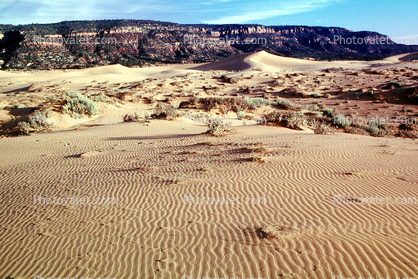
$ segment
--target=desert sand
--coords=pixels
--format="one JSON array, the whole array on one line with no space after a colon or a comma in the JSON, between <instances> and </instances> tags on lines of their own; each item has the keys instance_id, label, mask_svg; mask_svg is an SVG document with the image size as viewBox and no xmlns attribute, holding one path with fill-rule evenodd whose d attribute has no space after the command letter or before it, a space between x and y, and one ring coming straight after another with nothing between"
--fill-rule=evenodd
<instances>
[{"instance_id":1,"label":"desert sand","mask_svg":"<svg viewBox=\"0 0 418 279\"><path fill-rule=\"evenodd\" d=\"M262 52L201 65L173 65L143 68L128 68L118 65L87 69L21 72L0 72L0 119L3 123L4 138L0 138L0 192L0 278L82 278L354 278L418 278L418 216L417 140L412 138L377 137L339 132L327 135L316 134L308 127L300 131L272 125L258 125L250 120L236 120L223 137L207 135L208 126L183 116L170 121L157 119L123 123L124 114L151 114L155 105L151 98L177 105L194 97L262 97L268 99L285 98L301 106L337 107L339 112L364 117L382 116L411 118L418 114L418 106L406 103L402 92L417 85L418 63L403 55L373 62L355 61L322 62L279 57ZM56 124L51 130L14 137L7 133L8 125L44 102L49 102ZM58 110L50 97L70 91L90 96L103 96L99 101L99 114L76 120ZM181 108L183 114L210 114L236 119L236 113L229 111ZM252 120L276 108L266 106L246 113ZM386 91L381 87L394 79L403 83L402 88ZM236 83L221 82L221 76L236 78ZM365 95L370 90L379 91L378 98ZM287 88L297 88L298 94L288 92ZM21 108L9 108L16 104L23 104ZM320 98L309 97L316 92Z\"/></svg>"}]
</instances>

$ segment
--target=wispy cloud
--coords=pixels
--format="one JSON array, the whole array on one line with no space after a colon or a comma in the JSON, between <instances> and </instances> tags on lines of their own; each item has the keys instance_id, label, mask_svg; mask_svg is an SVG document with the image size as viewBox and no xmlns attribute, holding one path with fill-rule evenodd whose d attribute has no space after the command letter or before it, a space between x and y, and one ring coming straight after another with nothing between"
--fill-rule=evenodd
<instances>
[{"instance_id":1,"label":"wispy cloud","mask_svg":"<svg viewBox=\"0 0 418 279\"><path fill-rule=\"evenodd\" d=\"M56 22L66 20L82 20L144 17L148 14L155 12L162 12L173 9L167 7L168 3L167 0L141 0L137 1L125 0L116 1L112 0L0 0L0 23L20 24L27 23L45 23Z\"/></svg>"},{"instance_id":2,"label":"wispy cloud","mask_svg":"<svg viewBox=\"0 0 418 279\"><path fill-rule=\"evenodd\" d=\"M279 9L268 9L262 8L256 11L247 11L237 15L227 16L218 19L212 20L205 20L204 23L213 24L222 24L241 23L256 22L254 21L280 16L297 14L311 11L322 8L340 0L305 0L303 1L299 1L295 3L295 0L291 3L282 4ZM258 7L262 7L265 5L255 5L251 2L251 8Z\"/></svg>"}]
</instances>

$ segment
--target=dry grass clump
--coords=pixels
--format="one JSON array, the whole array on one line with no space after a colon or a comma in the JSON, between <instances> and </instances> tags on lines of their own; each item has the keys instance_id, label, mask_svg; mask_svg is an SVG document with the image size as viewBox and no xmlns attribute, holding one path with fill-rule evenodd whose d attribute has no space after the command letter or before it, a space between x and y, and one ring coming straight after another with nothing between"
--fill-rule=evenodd
<instances>
[{"instance_id":1,"label":"dry grass clump","mask_svg":"<svg viewBox=\"0 0 418 279\"><path fill-rule=\"evenodd\" d=\"M350 121L344 115L340 114L335 114L337 115L333 115L332 120L333 125L334 125L339 128L346 128L350 126Z\"/></svg>"},{"instance_id":2,"label":"dry grass clump","mask_svg":"<svg viewBox=\"0 0 418 279\"><path fill-rule=\"evenodd\" d=\"M386 89L392 89L399 88L403 86L403 83L399 81L391 81L383 88Z\"/></svg>"},{"instance_id":3,"label":"dry grass clump","mask_svg":"<svg viewBox=\"0 0 418 279\"><path fill-rule=\"evenodd\" d=\"M334 113L334 110L330 108L323 108L322 111L324 116L329 117L333 117Z\"/></svg>"},{"instance_id":4,"label":"dry grass clump","mask_svg":"<svg viewBox=\"0 0 418 279\"><path fill-rule=\"evenodd\" d=\"M259 153L255 152L255 150L252 150L250 153L249 157L247 159L248 161L253 162L262 162L262 159Z\"/></svg>"},{"instance_id":5,"label":"dry grass clump","mask_svg":"<svg viewBox=\"0 0 418 279\"><path fill-rule=\"evenodd\" d=\"M137 113L133 113L135 114L127 114L123 117L123 121L126 122L135 122L140 121L142 117Z\"/></svg>"},{"instance_id":6,"label":"dry grass clump","mask_svg":"<svg viewBox=\"0 0 418 279\"><path fill-rule=\"evenodd\" d=\"M229 124L226 120L222 118L212 117L208 117L205 121L209 129L208 129L207 133L216 136L224 136L225 132L228 131Z\"/></svg>"},{"instance_id":7,"label":"dry grass clump","mask_svg":"<svg viewBox=\"0 0 418 279\"><path fill-rule=\"evenodd\" d=\"M335 134L336 130L330 126L324 123L322 123L318 125L314 128L314 133L317 134Z\"/></svg>"},{"instance_id":8,"label":"dry grass clump","mask_svg":"<svg viewBox=\"0 0 418 279\"><path fill-rule=\"evenodd\" d=\"M260 228L257 229L257 231L258 235L263 238L273 238L280 239L284 237L287 237L292 236L295 234L294 229L293 231L291 227L286 226L274 225L270 224L264 227Z\"/></svg>"},{"instance_id":9,"label":"dry grass clump","mask_svg":"<svg viewBox=\"0 0 418 279\"><path fill-rule=\"evenodd\" d=\"M275 111L273 112L268 114L264 116L265 119L267 123L272 123L278 125L285 126L289 128L302 130L302 126L308 126L309 122L307 118L302 112L287 111L283 112Z\"/></svg>"},{"instance_id":10,"label":"dry grass clump","mask_svg":"<svg viewBox=\"0 0 418 279\"><path fill-rule=\"evenodd\" d=\"M387 127L385 122L383 121L370 121L364 128L364 130L368 132L370 135L375 136L384 136L386 133Z\"/></svg>"},{"instance_id":11,"label":"dry grass clump","mask_svg":"<svg viewBox=\"0 0 418 279\"><path fill-rule=\"evenodd\" d=\"M151 118L160 119L165 119L172 120L176 118L179 114L177 110L174 106L165 104L161 102L158 102L156 108L155 106L154 112L151 116Z\"/></svg>"},{"instance_id":12,"label":"dry grass clump","mask_svg":"<svg viewBox=\"0 0 418 279\"><path fill-rule=\"evenodd\" d=\"M238 79L234 77L230 77L223 75L222 77L221 75L221 80L227 83L233 84L238 82Z\"/></svg>"},{"instance_id":13,"label":"dry grass clump","mask_svg":"<svg viewBox=\"0 0 418 279\"><path fill-rule=\"evenodd\" d=\"M224 114L230 111L237 112L249 110L254 110L254 109L269 105L277 105L277 102L272 101L261 98L244 98L246 99L238 98L223 98L215 97L199 98L193 97L187 101L180 103L179 108L196 108L197 104L201 104L210 111L214 109L220 109Z\"/></svg>"},{"instance_id":14,"label":"dry grass clump","mask_svg":"<svg viewBox=\"0 0 418 279\"><path fill-rule=\"evenodd\" d=\"M307 127L313 129L316 134L333 134L337 131L332 127L329 119L324 119L315 115L309 114L305 115L303 112L287 111L275 111L264 116L264 118L267 123L272 123L276 125L288 127L288 128L302 130L302 127Z\"/></svg>"},{"instance_id":15,"label":"dry grass clump","mask_svg":"<svg viewBox=\"0 0 418 279\"><path fill-rule=\"evenodd\" d=\"M48 119L51 115L51 111L49 110L46 110L42 111L38 111L29 116L29 117L28 121L22 121L18 123L19 130L21 134L29 135L32 132L37 132L50 129L54 126L52 122L48 121Z\"/></svg>"}]
</instances>

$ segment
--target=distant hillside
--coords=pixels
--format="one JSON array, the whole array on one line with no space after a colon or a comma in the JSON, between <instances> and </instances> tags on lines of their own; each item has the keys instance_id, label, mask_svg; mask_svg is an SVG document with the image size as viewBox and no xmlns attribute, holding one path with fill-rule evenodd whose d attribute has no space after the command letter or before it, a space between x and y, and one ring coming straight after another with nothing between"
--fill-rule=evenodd
<instances>
[{"instance_id":1,"label":"distant hillside","mask_svg":"<svg viewBox=\"0 0 418 279\"><path fill-rule=\"evenodd\" d=\"M318 60L375 60L399 54L418 51L418 46L410 46L395 43L385 36L375 32L354 32L346 29L333 27L234 25L185 25L173 23L137 20L101 20L99 21L67 21L53 24L7 25L0 25L0 64L3 69L52 69L81 68L118 63L127 66L161 63L194 63L214 61L237 54L263 50L283 56L299 58L310 58Z\"/></svg>"}]
</instances>

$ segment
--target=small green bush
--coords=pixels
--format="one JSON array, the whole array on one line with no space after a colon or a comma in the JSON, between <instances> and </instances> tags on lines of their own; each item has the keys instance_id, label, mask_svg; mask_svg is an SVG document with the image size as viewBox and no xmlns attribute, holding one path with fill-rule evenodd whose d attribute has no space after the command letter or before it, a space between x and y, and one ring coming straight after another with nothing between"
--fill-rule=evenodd
<instances>
[{"instance_id":1,"label":"small green bush","mask_svg":"<svg viewBox=\"0 0 418 279\"><path fill-rule=\"evenodd\" d=\"M85 96L82 95L77 93L78 94L70 94L66 93L70 98L62 108L63 113L65 113L69 114L74 117L80 115L80 114L85 115L93 115L98 113L98 104L93 101Z\"/></svg>"},{"instance_id":2,"label":"small green bush","mask_svg":"<svg viewBox=\"0 0 418 279\"><path fill-rule=\"evenodd\" d=\"M240 112L237 112L237 118L240 120L245 118L246 117L246 113L242 111L238 111Z\"/></svg>"},{"instance_id":3,"label":"small green bush","mask_svg":"<svg viewBox=\"0 0 418 279\"><path fill-rule=\"evenodd\" d=\"M369 122L367 126L364 127L364 131L365 130L371 134L373 136L379 136L384 133L382 132L388 129L385 121L377 121L373 120Z\"/></svg>"},{"instance_id":4,"label":"small green bush","mask_svg":"<svg viewBox=\"0 0 418 279\"><path fill-rule=\"evenodd\" d=\"M364 127L364 130L370 133L370 135L374 136L378 136L380 134L380 130L378 126L377 127L376 123L369 123L368 125Z\"/></svg>"}]
</instances>

